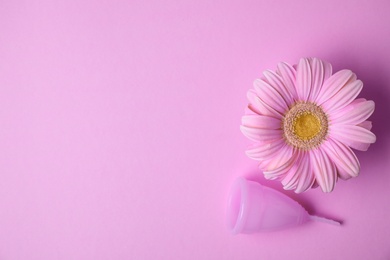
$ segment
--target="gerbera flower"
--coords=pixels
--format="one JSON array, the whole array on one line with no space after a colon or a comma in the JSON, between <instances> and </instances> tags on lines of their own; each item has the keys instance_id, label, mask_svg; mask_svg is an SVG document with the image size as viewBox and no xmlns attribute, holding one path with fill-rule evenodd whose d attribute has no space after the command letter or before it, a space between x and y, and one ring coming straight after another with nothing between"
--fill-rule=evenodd
<instances>
[{"instance_id":1,"label":"gerbera flower","mask_svg":"<svg viewBox=\"0 0 390 260\"><path fill-rule=\"evenodd\" d=\"M255 142L246 152L249 157L259 161L259 167L267 179L278 180L283 184L284 188L299 193L319 185L324 192L331 192L339 178L346 180L359 174L360 166L358 159L351 148L362 151L366 151L370 145L376 141L376 137L371 131L372 123L366 119L374 112L374 102L361 98L355 99L362 90L363 84L351 70L341 70L332 75L332 68L330 64L319 59L313 58L302 58L297 66L292 66L286 63L279 63L276 72L268 70L263 72L263 77L254 81L254 90L249 90L247 95L249 102L246 113L242 118L241 130L244 135Z\"/></svg>"}]
</instances>

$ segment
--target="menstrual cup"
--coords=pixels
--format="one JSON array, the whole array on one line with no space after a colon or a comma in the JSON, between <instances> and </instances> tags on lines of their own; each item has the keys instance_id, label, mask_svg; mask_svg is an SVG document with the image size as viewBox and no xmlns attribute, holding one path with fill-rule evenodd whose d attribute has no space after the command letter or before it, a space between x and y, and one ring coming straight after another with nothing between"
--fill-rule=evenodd
<instances>
[{"instance_id":1,"label":"menstrual cup","mask_svg":"<svg viewBox=\"0 0 390 260\"><path fill-rule=\"evenodd\" d=\"M337 221L315 216L311 216L300 204L289 197L273 189L263 186L257 182L249 181L243 178L239 178L234 183L229 195L227 216L228 218L228 227L233 234L244 233L253 233L258 232L279 230L300 225L311 220L319 221L335 225L341 225Z\"/></svg>"}]
</instances>

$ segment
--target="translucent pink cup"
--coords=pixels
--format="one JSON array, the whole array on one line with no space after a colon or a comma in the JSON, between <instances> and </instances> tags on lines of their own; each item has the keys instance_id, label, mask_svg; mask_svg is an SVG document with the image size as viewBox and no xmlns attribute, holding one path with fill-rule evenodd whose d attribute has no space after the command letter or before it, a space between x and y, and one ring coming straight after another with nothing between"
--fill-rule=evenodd
<instances>
[{"instance_id":1,"label":"translucent pink cup","mask_svg":"<svg viewBox=\"0 0 390 260\"><path fill-rule=\"evenodd\" d=\"M273 189L263 186L257 182L249 181L243 178L239 178L234 183L230 192L228 201L227 220L228 227L233 234L244 233L253 233L257 232L278 230L292 227L300 225L310 220L314 220L324 222L335 225L340 225L340 223L333 220L315 216L311 216L300 204L289 197Z\"/></svg>"}]
</instances>

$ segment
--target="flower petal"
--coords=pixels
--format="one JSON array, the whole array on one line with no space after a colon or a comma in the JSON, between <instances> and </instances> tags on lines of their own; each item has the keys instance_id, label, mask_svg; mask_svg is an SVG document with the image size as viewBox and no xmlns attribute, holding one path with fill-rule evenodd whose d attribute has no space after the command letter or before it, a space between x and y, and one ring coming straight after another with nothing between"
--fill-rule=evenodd
<instances>
[{"instance_id":1,"label":"flower petal","mask_svg":"<svg viewBox=\"0 0 390 260\"><path fill-rule=\"evenodd\" d=\"M363 83L359 80L354 81L348 84L344 87L330 99L322 104L322 106L324 109L326 113L330 114L334 111L336 111L343 108L352 102L357 96L361 91L363 87Z\"/></svg>"},{"instance_id":2,"label":"flower petal","mask_svg":"<svg viewBox=\"0 0 390 260\"><path fill-rule=\"evenodd\" d=\"M242 117L242 125L255 128L274 129L280 129L281 127L281 120L272 117L260 115L246 115Z\"/></svg>"},{"instance_id":3,"label":"flower petal","mask_svg":"<svg viewBox=\"0 0 390 260\"><path fill-rule=\"evenodd\" d=\"M356 150L363 151L367 151L371 144L365 143L364 143L357 142L353 143L349 146L355 149Z\"/></svg>"},{"instance_id":4,"label":"flower petal","mask_svg":"<svg viewBox=\"0 0 390 260\"><path fill-rule=\"evenodd\" d=\"M354 100L349 104L343 108L335 112L328 115L328 119L332 122L338 121L337 120L337 119L347 113L348 113L353 110L354 107L360 103L367 101L365 98L358 98Z\"/></svg>"},{"instance_id":5,"label":"flower petal","mask_svg":"<svg viewBox=\"0 0 390 260\"><path fill-rule=\"evenodd\" d=\"M300 151L298 150L294 150L290 158L283 164L276 168L271 170L267 170L263 171L263 173L266 179L279 179L284 178L284 177L286 174L296 162L300 155Z\"/></svg>"},{"instance_id":6,"label":"flower petal","mask_svg":"<svg viewBox=\"0 0 390 260\"><path fill-rule=\"evenodd\" d=\"M285 101L287 105L295 103L291 93L287 88L284 83L282 78L278 75L272 71L268 70L267 70L263 72L263 74L270 85L274 87L280 94Z\"/></svg>"},{"instance_id":7,"label":"flower petal","mask_svg":"<svg viewBox=\"0 0 390 260\"><path fill-rule=\"evenodd\" d=\"M299 101L307 101L309 96L312 85L312 74L309 59L303 58L299 61L299 63L297 69L296 89Z\"/></svg>"},{"instance_id":8,"label":"flower petal","mask_svg":"<svg viewBox=\"0 0 390 260\"><path fill-rule=\"evenodd\" d=\"M322 61L314 57L311 61L312 82L312 84L310 94L308 100L312 102L314 102L316 99L322 87L324 78L324 67Z\"/></svg>"},{"instance_id":9,"label":"flower petal","mask_svg":"<svg viewBox=\"0 0 390 260\"><path fill-rule=\"evenodd\" d=\"M349 125L331 125L329 128L329 133L330 137L341 142L342 143L351 147L357 150L363 150L367 148L364 144L368 144L375 143L376 137L372 132L364 128L359 126Z\"/></svg>"},{"instance_id":10,"label":"flower petal","mask_svg":"<svg viewBox=\"0 0 390 260\"><path fill-rule=\"evenodd\" d=\"M297 186L295 190L296 193L301 193L306 191L312 187L315 181L315 176L313 172L312 167L310 160L310 155L306 154L304 159L302 160L303 168L302 166L300 177L298 181Z\"/></svg>"},{"instance_id":11,"label":"flower petal","mask_svg":"<svg viewBox=\"0 0 390 260\"><path fill-rule=\"evenodd\" d=\"M330 160L328 156L321 151L321 149L311 150L310 156L313 169L316 180L323 192L331 192L334 188L335 184L337 181L337 171L334 163Z\"/></svg>"},{"instance_id":12,"label":"flower petal","mask_svg":"<svg viewBox=\"0 0 390 260\"><path fill-rule=\"evenodd\" d=\"M339 142L330 138L324 142L321 146L335 164L339 174L340 178L345 180L354 177L358 176L360 169L360 164L354 152L350 148Z\"/></svg>"},{"instance_id":13,"label":"flower petal","mask_svg":"<svg viewBox=\"0 0 390 260\"><path fill-rule=\"evenodd\" d=\"M259 97L262 101L270 106L280 113L284 114L288 108L288 107L285 101L278 91L273 87L269 84L263 80L259 79L258 79L254 81L254 87Z\"/></svg>"},{"instance_id":14,"label":"flower petal","mask_svg":"<svg viewBox=\"0 0 390 260\"><path fill-rule=\"evenodd\" d=\"M281 119L282 118L282 114L281 114L271 107L263 102L258 96L255 90L249 90L247 93L247 97L250 103L248 106L249 109L254 112L260 115L263 115Z\"/></svg>"},{"instance_id":15,"label":"flower petal","mask_svg":"<svg viewBox=\"0 0 390 260\"><path fill-rule=\"evenodd\" d=\"M364 128L368 130L371 130L372 128L372 122L370 121L365 121L357 125Z\"/></svg>"},{"instance_id":16,"label":"flower petal","mask_svg":"<svg viewBox=\"0 0 390 260\"><path fill-rule=\"evenodd\" d=\"M342 88L343 88L345 84L355 77L353 72L349 70L341 70L336 73L324 81L323 85L319 93L315 102L319 105L320 105L326 101L334 95Z\"/></svg>"},{"instance_id":17,"label":"flower petal","mask_svg":"<svg viewBox=\"0 0 390 260\"><path fill-rule=\"evenodd\" d=\"M249 158L260 161L268 159L281 151L282 148L285 144L284 140L275 140L277 141L273 141L266 143L258 143L253 145L249 148L246 150L246 154Z\"/></svg>"},{"instance_id":18,"label":"flower petal","mask_svg":"<svg viewBox=\"0 0 390 260\"><path fill-rule=\"evenodd\" d=\"M323 61L322 62L324 70L324 74L323 83L323 85L326 80L327 82L327 80L332 74L332 67L330 63Z\"/></svg>"},{"instance_id":19,"label":"flower petal","mask_svg":"<svg viewBox=\"0 0 390 260\"><path fill-rule=\"evenodd\" d=\"M296 84L296 70L290 65L286 63L282 62L277 65L277 71L281 76L283 80L287 90L291 93L292 96L295 101L298 100L295 84Z\"/></svg>"},{"instance_id":20,"label":"flower petal","mask_svg":"<svg viewBox=\"0 0 390 260\"><path fill-rule=\"evenodd\" d=\"M332 124L343 124L356 125L361 123L371 116L374 111L375 107L375 103L371 100L369 101L357 102L353 102L348 105L342 109L343 110L339 112L340 116L332 120Z\"/></svg>"},{"instance_id":21,"label":"flower petal","mask_svg":"<svg viewBox=\"0 0 390 260\"><path fill-rule=\"evenodd\" d=\"M240 126L240 128L242 132L245 136L253 141L258 141L263 142L280 139L282 138L282 130L268 129L255 128L244 126Z\"/></svg>"},{"instance_id":22,"label":"flower petal","mask_svg":"<svg viewBox=\"0 0 390 260\"><path fill-rule=\"evenodd\" d=\"M292 166L286 173L281 182L285 190L291 190L296 188L300 175L300 169L303 163L302 161L303 159L303 152L299 152L299 153L298 157L296 161Z\"/></svg>"},{"instance_id":23,"label":"flower petal","mask_svg":"<svg viewBox=\"0 0 390 260\"><path fill-rule=\"evenodd\" d=\"M285 177L282 181L283 186L284 184L284 189L288 190L295 189L295 193L300 193L305 191L310 188L313 184L315 179L312 170L310 162L310 158L308 153L304 152L301 157L289 171Z\"/></svg>"},{"instance_id":24,"label":"flower petal","mask_svg":"<svg viewBox=\"0 0 390 260\"><path fill-rule=\"evenodd\" d=\"M273 156L273 157L266 160L261 161L258 167L264 171L269 171L274 170L280 167L288 161L293 155L293 148L287 144L283 146L282 147L278 153Z\"/></svg>"}]
</instances>

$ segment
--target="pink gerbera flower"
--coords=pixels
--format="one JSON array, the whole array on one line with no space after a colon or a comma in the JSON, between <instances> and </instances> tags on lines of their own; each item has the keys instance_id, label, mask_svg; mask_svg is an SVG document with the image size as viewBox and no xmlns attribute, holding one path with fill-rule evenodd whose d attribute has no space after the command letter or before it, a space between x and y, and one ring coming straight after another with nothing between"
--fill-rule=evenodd
<instances>
[{"instance_id":1,"label":"pink gerbera flower","mask_svg":"<svg viewBox=\"0 0 390 260\"><path fill-rule=\"evenodd\" d=\"M280 180L286 190L294 189L297 194L319 185L324 192L331 192L339 178L346 180L359 174L360 167L358 159L351 148L362 151L366 151L370 145L376 141L375 135L370 131L372 126L371 121L366 121L374 110L374 102L361 98L355 99L362 89L363 84L351 70L342 70L332 75L332 68L330 64L315 58L302 58L297 66L292 66L286 63L279 63L275 72L268 70L263 72L264 77L254 81L254 90L249 90L247 95L249 103L246 113L242 118L241 132L256 143L245 152L249 157L259 161L259 166L267 179Z\"/></svg>"}]
</instances>

